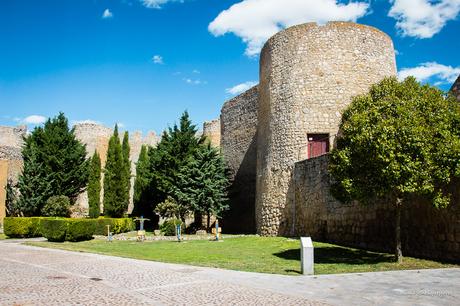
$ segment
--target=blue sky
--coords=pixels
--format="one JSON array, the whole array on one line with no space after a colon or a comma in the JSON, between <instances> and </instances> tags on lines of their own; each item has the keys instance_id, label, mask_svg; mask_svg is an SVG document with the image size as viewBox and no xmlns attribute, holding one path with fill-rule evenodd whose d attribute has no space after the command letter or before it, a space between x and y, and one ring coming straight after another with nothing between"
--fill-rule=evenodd
<instances>
[{"instance_id":1,"label":"blue sky","mask_svg":"<svg viewBox=\"0 0 460 306\"><path fill-rule=\"evenodd\" d=\"M460 0L378 0L374 1L296 0L74 0L0 0L0 125L36 124L62 110L72 122L91 120L110 126L118 122L128 130L155 130L158 134L169 124L173 124L186 108L200 129L203 121L218 117L223 102L258 81L258 52L266 39L284 27L310 21L346 20L375 26L392 36L397 52L397 64L401 76L414 75L420 80L447 90L460 71L460 23L459 18Z\"/></svg>"}]
</instances>

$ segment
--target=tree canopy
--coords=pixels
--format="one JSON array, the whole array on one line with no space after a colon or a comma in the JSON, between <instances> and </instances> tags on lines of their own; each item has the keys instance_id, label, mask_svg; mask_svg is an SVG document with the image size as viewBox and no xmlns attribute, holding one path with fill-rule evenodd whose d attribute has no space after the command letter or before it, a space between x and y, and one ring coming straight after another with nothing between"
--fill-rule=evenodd
<instances>
[{"instance_id":1,"label":"tree canopy","mask_svg":"<svg viewBox=\"0 0 460 306\"><path fill-rule=\"evenodd\" d=\"M90 161L89 170L88 188L87 190L88 194L89 214L90 218L95 218L99 217L100 213L100 205L101 183L101 160L99 155L97 151L95 151Z\"/></svg>"},{"instance_id":2,"label":"tree canopy","mask_svg":"<svg viewBox=\"0 0 460 306\"><path fill-rule=\"evenodd\" d=\"M402 258L400 240L399 225L401 206L409 204L407 200L412 195L421 195L429 198L436 208L446 207L450 201L450 195L445 191L454 176L460 176L460 111L458 102L452 96L446 96L439 88L419 84L414 78L410 77L401 82L394 78L388 78L373 86L368 94L355 97L344 113L340 127L340 134L337 139L337 148L332 151L330 169L335 182L332 190L335 196L343 201L359 200L363 204L378 198L388 198L396 205L396 242L397 246L396 253L398 260Z\"/></svg>"},{"instance_id":3,"label":"tree canopy","mask_svg":"<svg viewBox=\"0 0 460 306\"><path fill-rule=\"evenodd\" d=\"M124 161L123 151L118 132L118 126L116 125L114 129L114 132L109 141L107 155L107 159L104 172L104 195L103 199L104 215L112 217L122 217L127 212L129 201L129 196L126 194L128 190L126 179L126 165Z\"/></svg>"},{"instance_id":4,"label":"tree canopy","mask_svg":"<svg viewBox=\"0 0 460 306\"><path fill-rule=\"evenodd\" d=\"M50 119L42 126L36 127L31 134L24 139L25 143L22 152L24 160L24 166L22 175L20 176L18 185L20 193L20 197L18 205L22 213L26 216L39 215L41 209L50 196L68 196L73 203L76 198L86 187L88 176L88 162L86 159L86 147L76 139L73 129L69 129L68 121L62 112L57 117Z\"/></svg>"}]
</instances>

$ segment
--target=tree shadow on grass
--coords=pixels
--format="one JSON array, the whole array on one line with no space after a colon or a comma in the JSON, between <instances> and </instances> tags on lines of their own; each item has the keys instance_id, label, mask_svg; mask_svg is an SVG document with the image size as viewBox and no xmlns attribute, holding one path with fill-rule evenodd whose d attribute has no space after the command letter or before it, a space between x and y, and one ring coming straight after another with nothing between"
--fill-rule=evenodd
<instances>
[{"instance_id":1,"label":"tree shadow on grass","mask_svg":"<svg viewBox=\"0 0 460 306\"><path fill-rule=\"evenodd\" d=\"M377 253L364 250L346 248L337 246L333 247L318 247L314 249L314 262L317 264L339 264L360 265L364 265L394 262L394 256L390 254ZM272 254L283 259L300 261L300 249L292 249L281 252Z\"/></svg>"}]
</instances>

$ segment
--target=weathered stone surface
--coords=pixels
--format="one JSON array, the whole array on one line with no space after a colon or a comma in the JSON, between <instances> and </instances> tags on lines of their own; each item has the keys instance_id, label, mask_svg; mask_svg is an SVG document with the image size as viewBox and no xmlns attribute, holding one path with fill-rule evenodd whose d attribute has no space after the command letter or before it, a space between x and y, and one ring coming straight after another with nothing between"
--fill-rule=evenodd
<instances>
[{"instance_id":1,"label":"weathered stone surface","mask_svg":"<svg viewBox=\"0 0 460 306\"><path fill-rule=\"evenodd\" d=\"M8 127L0 126L0 160L6 160L8 164L8 179L11 179L15 184L19 176L22 171L23 163L22 153L23 137L26 136L27 130L25 126L15 127ZM106 162L108 145L109 140L113 133L112 129L98 124L88 123L83 123L74 125L76 138L86 145L87 157L91 157L96 150L101 157L102 167L104 167ZM131 192L130 203L128 211L130 212L133 206L132 199L135 174L135 163L137 162L140 151L142 145L146 145L155 146L159 140L158 136L153 132L149 132L144 138L141 132L135 132L130 135L129 141L131 149L130 153L132 178L131 185ZM83 210L87 210L88 206L87 192L84 192L78 196L76 202L77 206L80 206ZM101 192L101 202L103 197L103 189ZM123 136L121 132L120 136L121 140ZM100 210L103 211L103 206Z\"/></svg>"},{"instance_id":2,"label":"weathered stone surface","mask_svg":"<svg viewBox=\"0 0 460 306\"><path fill-rule=\"evenodd\" d=\"M227 168L230 170L230 178L232 182L229 193L230 203L230 210L226 213L222 224L225 228L226 232L244 232L251 233L255 232L255 205L256 183L256 142L257 120L258 98L258 86L255 86L244 93L226 102L223 106L221 113L221 129L222 133L221 142L221 148Z\"/></svg>"},{"instance_id":3,"label":"weathered stone surface","mask_svg":"<svg viewBox=\"0 0 460 306\"><path fill-rule=\"evenodd\" d=\"M457 98L457 99L460 103L460 75L454 83L450 90Z\"/></svg>"},{"instance_id":4,"label":"weathered stone surface","mask_svg":"<svg viewBox=\"0 0 460 306\"><path fill-rule=\"evenodd\" d=\"M295 191L294 201L295 205L295 234L301 236L311 236L314 241L327 241L374 250L392 252L394 248L395 217L394 208L388 203L384 201L365 206L358 203L350 204L344 204L336 200L330 193L330 177L327 171L329 155L325 155L296 163L294 171ZM456 247L460 240L460 227L460 183L456 182L452 185L453 199L452 205L445 209L434 209L427 199L415 198L404 209L401 222L402 228L403 254L422 257L450 260L458 260L460 256L460 250Z\"/></svg>"},{"instance_id":5,"label":"weathered stone surface","mask_svg":"<svg viewBox=\"0 0 460 306\"><path fill-rule=\"evenodd\" d=\"M210 142L212 146L218 148L220 147L221 137L221 126L220 119L215 119L215 120L204 122L203 127L203 136Z\"/></svg>"},{"instance_id":6,"label":"weathered stone surface","mask_svg":"<svg viewBox=\"0 0 460 306\"><path fill-rule=\"evenodd\" d=\"M0 160L0 227L2 223L3 225L3 220L6 215L6 191L8 172L8 162L5 160Z\"/></svg>"},{"instance_id":7,"label":"weathered stone surface","mask_svg":"<svg viewBox=\"0 0 460 306\"><path fill-rule=\"evenodd\" d=\"M107 157L108 142L113 133L113 129L98 124L88 123L81 123L74 126L76 138L86 145L87 155L89 157L93 155L96 150L100 154L102 167L104 168ZM133 207L133 188L136 171L135 163L137 162L142 145L146 145L155 146L159 140L157 136L154 132L149 132L144 138L141 132L135 132L130 135L129 141L130 147L131 173L132 173L130 196L130 202L128 212L131 212ZM85 192L78 197L77 202L78 205L86 209L88 208L88 200L87 193ZM123 132L120 132L120 141L123 137ZM103 190L101 190L101 203L103 198ZM103 211L103 207L101 207L101 211Z\"/></svg>"},{"instance_id":8,"label":"weathered stone surface","mask_svg":"<svg viewBox=\"0 0 460 306\"><path fill-rule=\"evenodd\" d=\"M394 49L391 38L384 33L372 27L346 22L331 22L323 26L311 23L295 26L278 33L268 40L261 52L259 95L257 150L257 178L256 221L258 234L267 235L286 235L292 233L293 223L291 218L294 208L292 204L294 187L292 182L294 163L307 157L307 133L330 134L332 144L337 133L342 111L350 103L353 96L367 92L370 86L387 76L394 76L396 72Z\"/></svg>"},{"instance_id":9,"label":"weathered stone surface","mask_svg":"<svg viewBox=\"0 0 460 306\"><path fill-rule=\"evenodd\" d=\"M27 134L27 129L25 126L13 127L0 126L0 160L8 160L8 178L14 182L12 183L17 183L18 177L20 172L22 171L23 163L21 152L23 144L23 137Z\"/></svg>"}]
</instances>

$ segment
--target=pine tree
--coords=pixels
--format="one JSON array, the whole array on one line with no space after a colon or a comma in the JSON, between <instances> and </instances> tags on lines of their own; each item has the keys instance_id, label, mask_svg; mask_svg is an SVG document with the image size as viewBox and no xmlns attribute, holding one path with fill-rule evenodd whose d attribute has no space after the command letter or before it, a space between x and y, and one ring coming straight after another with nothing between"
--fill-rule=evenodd
<instances>
[{"instance_id":1,"label":"pine tree","mask_svg":"<svg viewBox=\"0 0 460 306\"><path fill-rule=\"evenodd\" d=\"M118 126L116 125L112 136L109 141L105 170L104 183L104 197L103 201L104 209L104 215L112 217L122 217L128 208L128 204L126 194L125 176L122 147L119 140Z\"/></svg>"},{"instance_id":2,"label":"pine tree","mask_svg":"<svg viewBox=\"0 0 460 306\"><path fill-rule=\"evenodd\" d=\"M41 209L49 197L57 195L63 195L68 197L74 202L76 198L85 188L87 184L88 172L88 162L86 159L86 147L76 139L73 129L69 129L68 121L62 112L56 117L48 120L43 127L37 127L25 140L25 145L22 153L24 160L24 170L19 182L19 189L21 194L19 204L24 215L39 215Z\"/></svg>"},{"instance_id":3,"label":"pine tree","mask_svg":"<svg viewBox=\"0 0 460 306\"><path fill-rule=\"evenodd\" d=\"M151 216L153 212L153 204L150 197L148 192L150 185L151 180L149 170L149 163L148 152L149 150L147 146L143 145L140 152L138 160L136 164L136 176L134 184L134 193L133 198L134 206L133 210L132 215L137 216Z\"/></svg>"},{"instance_id":4,"label":"pine tree","mask_svg":"<svg viewBox=\"0 0 460 306\"><path fill-rule=\"evenodd\" d=\"M127 131L125 131L122 144L123 162L123 176L124 174L123 184L125 187L125 194L124 194L126 198L125 201L129 203L130 198L131 180L131 167L130 154L129 135Z\"/></svg>"},{"instance_id":5,"label":"pine tree","mask_svg":"<svg viewBox=\"0 0 460 306\"><path fill-rule=\"evenodd\" d=\"M152 165L155 169L158 186L159 189L167 196L177 183L180 170L187 162L190 156L192 156L199 146L204 142L204 138L197 138L196 135L197 131L196 126L192 124L187 111L186 111L181 115L179 127L176 123L173 128L169 128L167 132L164 132L156 151L153 152L154 158Z\"/></svg>"},{"instance_id":6,"label":"pine tree","mask_svg":"<svg viewBox=\"0 0 460 306\"><path fill-rule=\"evenodd\" d=\"M25 144L22 152L24 160L23 172L19 178L18 187L20 191L20 196L17 205L21 215L26 217L31 216L38 216L47 199L53 195L51 181L52 181L51 174L43 172L43 163L39 162L38 150L32 136L25 139Z\"/></svg>"},{"instance_id":7,"label":"pine tree","mask_svg":"<svg viewBox=\"0 0 460 306\"><path fill-rule=\"evenodd\" d=\"M88 189L89 215L91 218L95 218L99 217L100 213L100 204L101 182L101 160L96 150L91 159L90 164L88 184Z\"/></svg>"},{"instance_id":8,"label":"pine tree","mask_svg":"<svg viewBox=\"0 0 460 306\"><path fill-rule=\"evenodd\" d=\"M189 157L188 163L180 169L179 181L174 190L175 197L181 203L186 203L191 211L198 212L207 216L207 228L210 228L210 219L211 215L221 218L221 213L228 209L227 198L227 189L229 185L229 181L226 174L225 165L222 158L217 150L208 143L199 147L192 156Z\"/></svg>"}]
</instances>

